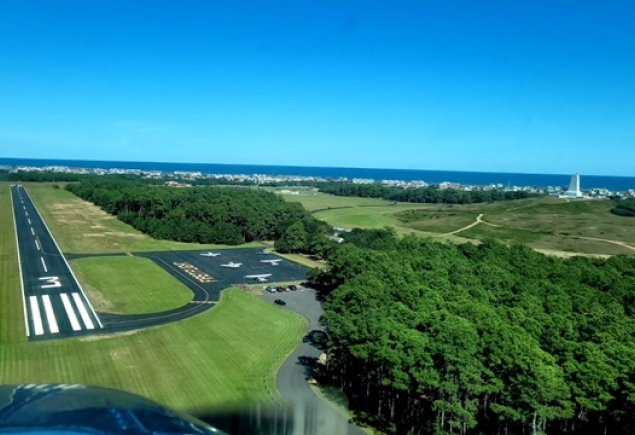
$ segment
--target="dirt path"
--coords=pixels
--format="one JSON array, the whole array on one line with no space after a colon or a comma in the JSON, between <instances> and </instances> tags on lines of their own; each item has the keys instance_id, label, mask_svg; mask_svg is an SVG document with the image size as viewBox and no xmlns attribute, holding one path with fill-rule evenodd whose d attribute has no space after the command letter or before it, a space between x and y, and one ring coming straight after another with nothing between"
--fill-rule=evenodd
<instances>
[{"instance_id":1,"label":"dirt path","mask_svg":"<svg viewBox=\"0 0 635 435\"><path fill-rule=\"evenodd\" d=\"M587 240L598 241L612 244L627 248L628 249L635 251L635 246L633 246L624 242L616 240L607 239L591 237L579 236L568 236L571 238L582 239Z\"/></svg>"},{"instance_id":2,"label":"dirt path","mask_svg":"<svg viewBox=\"0 0 635 435\"><path fill-rule=\"evenodd\" d=\"M451 232L441 234L441 236L445 236L454 235L467 230L477 225L482 224L488 225L494 227L499 227L499 225L492 224L488 222L483 221L482 219L484 215L483 213L479 214L474 222L466 226Z\"/></svg>"},{"instance_id":3,"label":"dirt path","mask_svg":"<svg viewBox=\"0 0 635 435\"><path fill-rule=\"evenodd\" d=\"M615 245L635 251L635 246L631 244L622 241L616 240L582 236L569 236L559 235L562 237L603 242ZM482 220L484 214L481 213L477 216L475 221L466 226L450 232L438 235L441 236L447 236L456 235L480 224L484 224L493 227L501 228L501 225L494 224ZM579 255L599 257L609 257L608 255L594 254L587 254L567 252L547 249L535 249L538 251L550 255L554 255L564 257Z\"/></svg>"}]
</instances>

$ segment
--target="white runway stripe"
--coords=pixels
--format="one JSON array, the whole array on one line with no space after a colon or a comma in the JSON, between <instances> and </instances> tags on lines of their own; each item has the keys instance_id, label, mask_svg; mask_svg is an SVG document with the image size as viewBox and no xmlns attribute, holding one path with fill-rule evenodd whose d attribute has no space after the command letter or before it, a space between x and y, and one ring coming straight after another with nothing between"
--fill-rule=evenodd
<instances>
[{"instance_id":1,"label":"white runway stripe","mask_svg":"<svg viewBox=\"0 0 635 435\"><path fill-rule=\"evenodd\" d=\"M44 331L38 302L36 296L31 296L29 297L31 309L31 314L33 319L35 334L38 335L43 335Z\"/></svg>"},{"instance_id":2,"label":"white runway stripe","mask_svg":"<svg viewBox=\"0 0 635 435\"><path fill-rule=\"evenodd\" d=\"M28 218L29 216L28 212L25 212L25 214Z\"/></svg>"},{"instance_id":3,"label":"white runway stripe","mask_svg":"<svg viewBox=\"0 0 635 435\"><path fill-rule=\"evenodd\" d=\"M75 302L78 308L80 314L87 329L91 330L94 329L94 325L88 313L80 296L76 291L72 295Z\"/></svg>"},{"instance_id":4,"label":"white runway stripe","mask_svg":"<svg viewBox=\"0 0 635 435\"><path fill-rule=\"evenodd\" d=\"M59 333L59 329L49 295L43 295L42 298L45 311L50 332L53 334Z\"/></svg>"},{"instance_id":5,"label":"white runway stripe","mask_svg":"<svg viewBox=\"0 0 635 435\"><path fill-rule=\"evenodd\" d=\"M38 240L36 238L35 242L36 248L39 252L40 248L40 245Z\"/></svg>"},{"instance_id":6,"label":"white runway stripe","mask_svg":"<svg viewBox=\"0 0 635 435\"><path fill-rule=\"evenodd\" d=\"M28 224L31 225L32 225L30 218L28 219L26 220L28 220Z\"/></svg>"},{"instance_id":7,"label":"white runway stripe","mask_svg":"<svg viewBox=\"0 0 635 435\"><path fill-rule=\"evenodd\" d=\"M72 329L75 331L81 330L81 327L79 323L70 301L66 293L61 293L60 296L62 300L66 313L70 321Z\"/></svg>"},{"instance_id":8,"label":"white runway stripe","mask_svg":"<svg viewBox=\"0 0 635 435\"><path fill-rule=\"evenodd\" d=\"M42 265L43 265L44 271L44 272L48 272L48 270L45 262L43 258L44 257L40 257Z\"/></svg>"},{"instance_id":9,"label":"white runway stripe","mask_svg":"<svg viewBox=\"0 0 635 435\"><path fill-rule=\"evenodd\" d=\"M30 230L32 235L35 236L35 233L33 228L31 226Z\"/></svg>"}]
</instances>

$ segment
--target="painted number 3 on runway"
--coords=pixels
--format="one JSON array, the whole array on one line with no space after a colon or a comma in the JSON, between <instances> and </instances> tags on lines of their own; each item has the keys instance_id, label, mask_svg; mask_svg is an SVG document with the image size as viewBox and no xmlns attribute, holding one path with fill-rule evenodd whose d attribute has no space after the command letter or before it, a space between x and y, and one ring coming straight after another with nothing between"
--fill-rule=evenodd
<instances>
[{"instance_id":1,"label":"painted number 3 on runway","mask_svg":"<svg viewBox=\"0 0 635 435\"><path fill-rule=\"evenodd\" d=\"M52 276L48 277L40 277L39 280L44 281L47 283L40 286L43 289L55 288L58 288L62 286L60 280L60 278L56 276Z\"/></svg>"}]
</instances>

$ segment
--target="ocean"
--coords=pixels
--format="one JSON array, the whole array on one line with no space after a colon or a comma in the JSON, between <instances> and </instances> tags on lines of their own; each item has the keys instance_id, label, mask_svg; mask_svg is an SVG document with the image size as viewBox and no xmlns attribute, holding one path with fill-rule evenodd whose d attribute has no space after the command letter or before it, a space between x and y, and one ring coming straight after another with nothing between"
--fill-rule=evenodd
<instances>
[{"instance_id":1,"label":"ocean","mask_svg":"<svg viewBox=\"0 0 635 435\"><path fill-rule=\"evenodd\" d=\"M497 184L516 186L549 187L568 186L572 174L532 174L425 170L358 168L315 167L219 164L195 163L133 162L74 160L0 158L0 165L15 166L63 166L80 168L127 169L153 170L167 172L181 171L200 172L207 174L257 174L279 176L311 176L335 179L344 177L350 179L356 178L380 180L423 181L429 183L452 182L471 185L482 185ZM583 190L595 188L604 188L614 191L625 191L635 188L635 177L623 177L588 175L581 174L581 186Z\"/></svg>"}]
</instances>

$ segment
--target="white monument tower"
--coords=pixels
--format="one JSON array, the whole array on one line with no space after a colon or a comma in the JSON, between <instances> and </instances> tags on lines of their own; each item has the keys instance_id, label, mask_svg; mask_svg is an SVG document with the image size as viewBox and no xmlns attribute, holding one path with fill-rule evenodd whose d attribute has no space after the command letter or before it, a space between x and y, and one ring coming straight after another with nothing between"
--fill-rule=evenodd
<instances>
[{"instance_id":1,"label":"white monument tower","mask_svg":"<svg viewBox=\"0 0 635 435\"><path fill-rule=\"evenodd\" d=\"M569 198L581 198L583 195L580 189L580 174L576 174L571 177L570 184L568 190L561 196Z\"/></svg>"}]
</instances>

